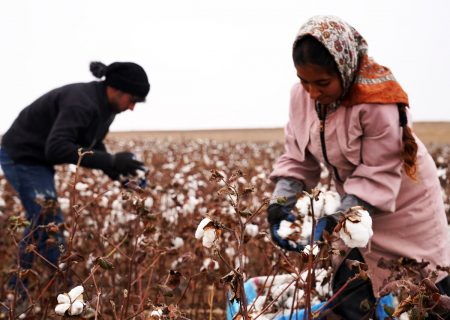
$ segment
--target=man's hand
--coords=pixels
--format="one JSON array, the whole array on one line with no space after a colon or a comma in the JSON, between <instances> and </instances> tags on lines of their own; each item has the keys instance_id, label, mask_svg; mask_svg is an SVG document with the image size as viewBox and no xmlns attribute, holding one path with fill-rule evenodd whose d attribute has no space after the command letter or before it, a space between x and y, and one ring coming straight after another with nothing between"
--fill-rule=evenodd
<instances>
[{"instance_id":1,"label":"man's hand","mask_svg":"<svg viewBox=\"0 0 450 320\"><path fill-rule=\"evenodd\" d=\"M138 169L137 170L137 177L133 179L129 179L128 177L123 177L123 176L119 179L123 187L131 188L132 189L137 187L141 189L143 189L147 187L148 183L148 177L149 169L143 166Z\"/></svg>"},{"instance_id":2,"label":"man's hand","mask_svg":"<svg viewBox=\"0 0 450 320\"><path fill-rule=\"evenodd\" d=\"M144 164L140 161L136 160L134 154L130 152L119 152L113 155L113 157L112 166L114 170L125 176L129 175L136 176L137 172L135 171L142 168Z\"/></svg>"},{"instance_id":3,"label":"man's hand","mask_svg":"<svg viewBox=\"0 0 450 320\"><path fill-rule=\"evenodd\" d=\"M103 171L111 180L116 181L114 180L119 180L120 176L120 173L117 171L113 169L103 169Z\"/></svg>"}]
</instances>

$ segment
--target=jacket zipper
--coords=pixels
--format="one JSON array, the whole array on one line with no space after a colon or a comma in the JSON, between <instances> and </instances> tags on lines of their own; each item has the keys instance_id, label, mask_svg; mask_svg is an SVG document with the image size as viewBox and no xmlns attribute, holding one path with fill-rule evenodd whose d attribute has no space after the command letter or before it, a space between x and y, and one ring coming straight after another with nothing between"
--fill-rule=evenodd
<instances>
[{"instance_id":1,"label":"jacket zipper","mask_svg":"<svg viewBox=\"0 0 450 320\"><path fill-rule=\"evenodd\" d=\"M337 180L342 183L343 182L340 177L336 167L331 164L328 158L325 140L325 122L327 111L327 107L323 105L320 105L318 110L320 123L320 135L321 147L324 159L327 165L328 164L333 170L333 172Z\"/></svg>"}]
</instances>

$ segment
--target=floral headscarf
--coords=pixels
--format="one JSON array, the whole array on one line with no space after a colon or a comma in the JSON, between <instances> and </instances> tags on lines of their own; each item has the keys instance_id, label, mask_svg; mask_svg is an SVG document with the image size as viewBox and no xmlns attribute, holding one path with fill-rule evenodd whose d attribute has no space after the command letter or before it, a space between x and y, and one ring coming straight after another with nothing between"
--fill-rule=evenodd
<instances>
[{"instance_id":1,"label":"floral headscarf","mask_svg":"<svg viewBox=\"0 0 450 320\"><path fill-rule=\"evenodd\" d=\"M404 105L408 105L408 99L406 94L400 86L389 69L378 64L368 57L368 45L364 38L350 25L338 17L332 16L315 16L310 19L302 26L297 34L295 43L303 37L307 35L311 35L324 45L333 57L336 63L341 77L344 93L341 104L349 106L364 103L399 103Z\"/></svg>"}]
</instances>

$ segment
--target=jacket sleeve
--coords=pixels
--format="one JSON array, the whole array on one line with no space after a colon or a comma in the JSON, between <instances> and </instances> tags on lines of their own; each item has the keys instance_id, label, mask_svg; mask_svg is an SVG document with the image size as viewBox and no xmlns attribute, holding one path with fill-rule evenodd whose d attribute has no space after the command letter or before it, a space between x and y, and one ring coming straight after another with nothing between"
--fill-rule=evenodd
<instances>
[{"instance_id":1,"label":"jacket sleeve","mask_svg":"<svg viewBox=\"0 0 450 320\"><path fill-rule=\"evenodd\" d=\"M271 179L275 181L279 178L292 178L301 182L304 184L306 190L314 188L318 183L320 179L320 174L321 170L319 162L314 158L307 148L300 150L292 129L290 121L285 128L285 153L278 159L270 176Z\"/></svg>"},{"instance_id":2,"label":"jacket sleeve","mask_svg":"<svg viewBox=\"0 0 450 320\"><path fill-rule=\"evenodd\" d=\"M395 212L396 208L396 202L402 180L402 165L403 163L401 155L402 141L402 129L399 124L399 117L398 110L396 105L362 105L360 113L360 121L363 133L361 139L361 162L350 176L346 180L344 184L344 190L346 194L352 194L378 209L387 212Z\"/></svg>"},{"instance_id":3,"label":"jacket sleeve","mask_svg":"<svg viewBox=\"0 0 450 320\"><path fill-rule=\"evenodd\" d=\"M106 146L105 145L103 141L99 141L93 146L92 150L93 148L93 150L99 152L97 151L107 152Z\"/></svg>"},{"instance_id":4,"label":"jacket sleeve","mask_svg":"<svg viewBox=\"0 0 450 320\"><path fill-rule=\"evenodd\" d=\"M50 163L55 164L69 163L76 164L78 161L78 150L80 147L77 143L77 139L80 134L89 127L89 125L96 115L95 110L78 104L71 104L61 106L57 117L50 132L46 142L45 153L47 159ZM112 156L104 150L94 150L94 154L85 155L81 163L82 166L91 168L102 169L110 169L112 166Z\"/></svg>"}]
</instances>

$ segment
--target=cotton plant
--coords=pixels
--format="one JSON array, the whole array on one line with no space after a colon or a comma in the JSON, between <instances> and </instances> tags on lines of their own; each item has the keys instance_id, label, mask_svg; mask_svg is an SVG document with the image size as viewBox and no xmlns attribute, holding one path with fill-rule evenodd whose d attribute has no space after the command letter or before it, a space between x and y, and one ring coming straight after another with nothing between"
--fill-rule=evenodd
<instances>
[{"instance_id":1,"label":"cotton plant","mask_svg":"<svg viewBox=\"0 0 450 320\"><path fill-rule=\"evenodd\" d=\"M78 286L71 290L67 293L57 295L57 299L58 303L55 308L55 312L59 315L64 316L66 313L71 316L79 315L83 312L85 305L83 298L84 287Z\"/></svg>"},{"instance_id":2,"label":"cotton plant","mask_svg":"<svg viewBox=\"0 0 450 320\"><path fill-rule=\"evenodd\" d=\"M340 220L337 229L339 236L349 248L366 247L373 234L372 225L372 220L368 212L361 207L354 207L347 211ZM301 215L304 216L301 232L300 239L297 243L303 243L311 236L312 228L312 219L309 214L313 211L316 219L335 213L340 204L340 197L338 193L334 191L324 191L318 193L316 197L312 198L312 205L311 202L311 197L305 196L299 199L296 205Z\"/></svg>"}]
</instances>

